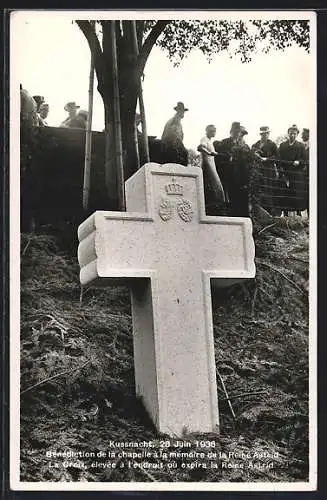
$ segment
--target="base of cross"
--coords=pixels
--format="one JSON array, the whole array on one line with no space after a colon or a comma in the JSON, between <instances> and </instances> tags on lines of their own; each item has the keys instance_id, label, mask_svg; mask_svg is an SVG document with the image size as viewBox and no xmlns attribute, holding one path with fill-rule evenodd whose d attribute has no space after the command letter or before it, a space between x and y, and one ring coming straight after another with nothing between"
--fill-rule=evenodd
<instances>
[{"instance_id":1,"label":"base of cross","mask_svg":"<svg viewBox=\"0 0 327 500\"><path fill-rule=\"evenodd\" d=\"M107 285L120 283L130 284L131 292L136 393L140 398L159 432L174 436L181 436L187 433L217 433L219 429L219 420L212 316L211 285L224 286L255 276L254 249L251 220L247 218L206 216L205 209L202 170L198 167L186 167L175 164L161 165L150 163L145 165L125 183L127 212L95 212L79 228L78 234L80 243L78 252L81 284Z\"/></svg>"}]
</instances>

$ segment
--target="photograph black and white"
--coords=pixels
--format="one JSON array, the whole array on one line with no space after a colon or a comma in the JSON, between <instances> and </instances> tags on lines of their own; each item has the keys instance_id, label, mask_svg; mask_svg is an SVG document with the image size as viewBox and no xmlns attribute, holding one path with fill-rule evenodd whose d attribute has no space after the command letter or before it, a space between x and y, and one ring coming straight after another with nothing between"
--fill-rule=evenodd
<instances>
[{"instance_id":1,"label":"photograph black and white","mask_svg":"<svg viewBox=\"0 0 327 500\"><path fill-rule=\"evenodd\" d=\"M20 10L10 14L10 392L10 483L13 490L84 490L307 491L317 488L316 425L316 178L316 18L311 11L52 11Z\"/></svg>"}]
</instances>

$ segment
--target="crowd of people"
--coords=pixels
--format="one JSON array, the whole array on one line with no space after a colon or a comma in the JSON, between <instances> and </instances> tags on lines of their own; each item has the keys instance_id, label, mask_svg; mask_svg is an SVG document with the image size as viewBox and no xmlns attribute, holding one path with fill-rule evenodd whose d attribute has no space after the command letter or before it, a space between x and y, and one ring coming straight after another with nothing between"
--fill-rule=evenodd
<instances>
[{"instance_id":1,"label":"crowd of people","mask_svg":"<svg viewBox=\"0 0 327 500\"><path fill-rule=\"evenodd\" d=\"M39 126L41 127L48 126L47 120L50 110L49 104L45 100L44 96L38 95L31 96L27 90L20 85L21 107L21 122L30 126ZM68 102L64 107L64 109L68 114L67 118L62 121L59 126L65 128L69 128L86 129L87 126L88 112L79 108L81 107L75 103L77 102Z\"/></svg>"},{"instance_id":2,"label":"crowd of people","mask_svg":"<svg viewBox=\"0 0 327 500\"><path fill-rule=\"evenodd\" d=\"M279 146L270 139L270 130L268 126L261 126L258 132L260 139L251 146L246 143L247 129L239 122L232 122L229 137L219 140L214 140L217 131L215 125L211 124L207 126L197 148L201 154L206 204L214 208L214 213L222 215L241 216L251 216L257 207L274 216L288 216L290 211L300 216L305 209L309 214L309 129L302 129L302 141L297 140L301 130L295 125L289 126L286 139ZM182 120L188 110L182 101L174 107L175 114L165 124L161 139L161 163L177 163L185 166L189 165L188 151L185 147ZM20 85L21 101L21 119L30 125L42 127L47 126L47 119L50 109L43 96L38 95L32 96ZM88 116L88 112L81 109L74 101L67 103L64 108L68 115L59 126L65 128L86 129ZM141 133L138 128L141 120L137 113L135 122L138 139L141 145Z\"/></svg>"},{"instance_id":3,"label":"crowd of people","mask_svg":"<svg viewBox=\"0 0 327 500\"><path fill-rule=\"evenodd\" d=\"M302 129L301 141L297 140L301 130L295 125L289 126L286 139L279 146L269 138L270 130L268 126L260 126L259 133L260 139L251 146L246 143L247 129L239 122L232 122L229 137L219 140L213 140L216 135L216 128L212 123L206 127L204 136L196 149L201 153L206 201L209 205L214 203L220 213L233 216L250 216L252 211L258 207L274 216L287 215L291 212L301 217L304 211L309 212L309 128ZM188 110L180 101L174 109L176 113L166 124L162 136L163 163L177 163L188 166L188 152L183 143L183 130L181 121Z\"/></svg>"}]
</instances>

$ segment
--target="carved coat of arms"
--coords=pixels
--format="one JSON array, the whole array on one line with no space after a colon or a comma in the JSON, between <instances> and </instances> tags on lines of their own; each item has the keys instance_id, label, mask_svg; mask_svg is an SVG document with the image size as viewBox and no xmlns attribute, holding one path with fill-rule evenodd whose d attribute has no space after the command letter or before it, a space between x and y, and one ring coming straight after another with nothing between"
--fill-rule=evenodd
<instances>
[{"instance_id":1,"label":"carved coat of arms","mask_svg":"<svg viewBox=\"0 0 327 500\"><path fill-rule=\"evenodd\" d=\"M180 218L185 222L189 222L193 219L194 213L191 203L187 200L186 199L182 199L178 201L176 206L177 212Z\"/></svg>"},{"instance_id":2,"label":"carved coat of arms","mask_svg":"<svg viewBox=\"0 0 327 500\"><path fill-rule=\"evenodd\" d=\"M160 203L158 213L162 220L166 221L172 218L173 214L173 206L172 202L168 199L163 197Z\"/></svg>"}]
</instances>

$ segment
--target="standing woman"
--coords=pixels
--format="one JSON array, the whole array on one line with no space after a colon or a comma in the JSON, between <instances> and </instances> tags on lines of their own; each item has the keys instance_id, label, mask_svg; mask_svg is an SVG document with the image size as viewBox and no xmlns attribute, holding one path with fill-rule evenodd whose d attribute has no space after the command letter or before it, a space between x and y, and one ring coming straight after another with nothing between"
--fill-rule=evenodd
<instances>
[{"instance_id":1,"label":"standing woman","mask_svg":"<svg viewBox=\"0 0 327 500\"><path fill-rule=\"evenodd\" d=\"M217 154L213 145L212 139L216 134L216 128L213 124L206 127L206 135L202 138L198 147L198 151L201 152L202 160L202 165L204 181L205 197L209 205L217 205L215 210L220 211L222 210L225 203L225 196L223 187L219 176L217 172L215 161L215 157Z\"/></svg>"}]
</instances>

